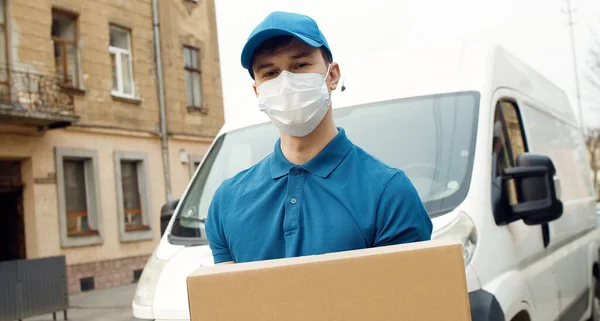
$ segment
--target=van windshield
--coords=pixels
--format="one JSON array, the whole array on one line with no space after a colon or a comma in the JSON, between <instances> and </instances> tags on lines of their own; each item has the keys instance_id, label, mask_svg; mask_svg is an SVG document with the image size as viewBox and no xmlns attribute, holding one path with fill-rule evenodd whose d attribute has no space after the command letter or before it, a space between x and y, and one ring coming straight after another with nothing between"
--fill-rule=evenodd
<instances>
[{"instance_id":1,"label":"van windshield","mask_svg":"<svg viewBox=\"0 0 600 321\"><path fill-rule=\"evenodd\" d=\"M462 92L387 101L333 110L336 125L345 129L347 135L352 142L389 165L404 170L415 186L423 201L427 210L432 217L449 212L462 202L467 193L470 181L476 135L479 94L472 92ZM177 238L198 238L203 236L204 223L212 197L221 183L239 172L252 166L266 157L273 151L279 132L271 123L265 123L225 133L218 138L206 157L180 207L170 233Z\"/></svg>"}]
</instances>

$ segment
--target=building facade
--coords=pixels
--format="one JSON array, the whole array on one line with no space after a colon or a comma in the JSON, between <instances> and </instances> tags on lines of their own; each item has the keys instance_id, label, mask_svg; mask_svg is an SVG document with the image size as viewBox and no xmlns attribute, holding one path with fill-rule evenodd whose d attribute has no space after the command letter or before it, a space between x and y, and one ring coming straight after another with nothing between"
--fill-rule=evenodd
<instances>
[{"instance_id":1,"label":"building facade","mask_svg":"<svg viewBox=\"0 0 600 321\"><path fill-rule=\"evenodd\" d=\"M176 199L182 194L193 172L224 121L214 0L157 0L156 18L152 0L0 0L0 209L3 219L0 230L0 260L66 255L70 293L134 282L160 238L159 208L171 197Z\"/></svg>"}]
</instances>

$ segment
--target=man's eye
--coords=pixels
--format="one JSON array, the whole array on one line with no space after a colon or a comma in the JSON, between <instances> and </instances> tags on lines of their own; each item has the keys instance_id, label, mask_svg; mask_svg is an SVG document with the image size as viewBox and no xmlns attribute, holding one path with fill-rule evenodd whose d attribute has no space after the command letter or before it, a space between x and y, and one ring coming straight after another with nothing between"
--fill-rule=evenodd
<instances>
[{"instance_id":1,"label":"man's eye","mask_svg":"<svg viewBox=\"0 0 600 321\"><path fill-rule=\"evenodd\" d=\"M294 65L294 69L300 69L305 67L309 65L308 63L301 63L297 64L295 67Z\"/></svg>"},{"instance_id":2,"label":"man's eye","mask_svg":"<svg viewBox=\"0 0 600 321\"><path fill-rule=\"evenodd\" d=\"M263 76L263 78L270 78L276 76L277 72L275 71L270 71L266 72Z\"/></svg>"}]
</instances>

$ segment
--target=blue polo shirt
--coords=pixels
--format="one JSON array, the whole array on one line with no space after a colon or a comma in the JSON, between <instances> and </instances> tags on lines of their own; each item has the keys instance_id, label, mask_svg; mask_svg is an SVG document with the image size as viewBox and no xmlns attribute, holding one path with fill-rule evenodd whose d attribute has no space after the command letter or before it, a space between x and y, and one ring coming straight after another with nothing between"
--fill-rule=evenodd
<instances>
[{"instance_id":1,"label":"blue polo shirt","mask_svg":"<svg viewBox=\"0 0 600 321\"><path fill-rule=\"evenodd\" d=\"M275 145L274 152L254 166L223 182L214 195L206 221L206 233L216 263L230 261L243 262L328 253L427 240L431 238L432 224L416 190L403 171L389 167L352 143L347 137L343 129L339 128L338 134L317 156L300 166L290 163L282 154L279 140Z\"/></svg>"}]
</instances>

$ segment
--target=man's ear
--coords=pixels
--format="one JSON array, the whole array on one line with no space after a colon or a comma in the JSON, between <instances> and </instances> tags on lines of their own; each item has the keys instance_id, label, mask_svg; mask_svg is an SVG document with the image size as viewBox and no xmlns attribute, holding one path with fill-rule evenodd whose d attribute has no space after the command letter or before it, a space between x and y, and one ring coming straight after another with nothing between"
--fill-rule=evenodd
<instances>
[{"instance_id":1,"label":"man's ear","mask_svg":"<svg viewBox=\"0 0 600 321\"><path fill-rule=\"evenodd\" d=\"M329 72L329 76L327 85L330 90L333 91L336 89L341 78L341 74L339 65L337 62L333 62L330 67Z\"/></svg>"},{"instance_id":2,"label":"man's ear","mask_svg":"<svg viewBox=\"0 0 600 321\"><path fill-rule=\"evenodd\" d=\"M256 83L255 81L252 85L253 89L255 93L256 97L258 97L257 86L256 87Z\"/></svg>"}]
</instances>

